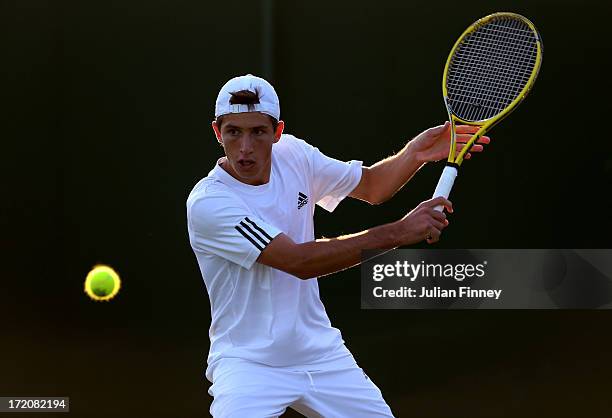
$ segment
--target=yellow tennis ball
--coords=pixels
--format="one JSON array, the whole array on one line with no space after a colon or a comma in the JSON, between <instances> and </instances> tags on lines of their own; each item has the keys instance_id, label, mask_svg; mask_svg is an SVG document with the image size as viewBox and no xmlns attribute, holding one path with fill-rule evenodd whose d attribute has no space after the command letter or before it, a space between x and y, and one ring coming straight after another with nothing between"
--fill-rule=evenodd
<instances>
[{"instance_id":1,"label":"yellow tennis ball","mask_svg":"<svg viewBox=\"0 0 612 418\"><path fill-rule=\"evenodd\" d=\"M87 275L85 282L85 291L88 296L94 300L99 301L107 301L113 298L119 291L121 284L119 276L111 267L104 265L96 265Z\"/></svg>"}]
</instances>

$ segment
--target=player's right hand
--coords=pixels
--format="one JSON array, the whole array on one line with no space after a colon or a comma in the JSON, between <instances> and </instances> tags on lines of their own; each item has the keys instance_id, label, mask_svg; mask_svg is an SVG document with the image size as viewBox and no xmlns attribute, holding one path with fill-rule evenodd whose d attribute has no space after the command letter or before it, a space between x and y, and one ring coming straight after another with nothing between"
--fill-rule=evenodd
<instances>
[{"instance_id":1,"label":"player's right hand","mask_svg":"<svg viewBox=\"0 0 612 418\"><path fill-rule=\"evenodd\" d=\"M447 227L449 223L445 213L437 211L433 208L441 204L449 213L453 213L452 203L447 199L443 197L437 197L423 202L397 222L399 228L400 236L403 245L408 245L415 244L424 240L431 244L439 241L443 229Z\"/></svg>"}]
</instances>

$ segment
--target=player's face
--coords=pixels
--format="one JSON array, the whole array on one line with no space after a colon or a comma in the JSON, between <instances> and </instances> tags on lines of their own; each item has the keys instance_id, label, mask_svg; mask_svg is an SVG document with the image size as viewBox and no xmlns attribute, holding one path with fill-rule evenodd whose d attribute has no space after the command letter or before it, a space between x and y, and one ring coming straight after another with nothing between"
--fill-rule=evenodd
<instances>
[{"instance_id":1,"label":"player's face","mask_svg":"<svg viewBox=\"0 0 612 418\"><path fill-rule=\"evenodd\" d=\"M272 145L280 139L284 125L281 120L275 132L269 116L258 112L248 113L230 114L223 116L223 121L220 128L213 121L213 128L218 140L224 148L227 160L223 167L232 176L244 183L252 185L260 185L268 182L270 174Z\"/></svg>"}]
</instances>

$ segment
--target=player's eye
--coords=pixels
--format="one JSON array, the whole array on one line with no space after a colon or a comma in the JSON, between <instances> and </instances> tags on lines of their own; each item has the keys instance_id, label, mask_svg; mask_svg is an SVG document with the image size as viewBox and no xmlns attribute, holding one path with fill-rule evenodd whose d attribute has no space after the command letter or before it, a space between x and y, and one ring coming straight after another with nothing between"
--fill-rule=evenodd
<instances>
[{"instance_id":1,"label":"player's eye","mask_svg":"<svg viewBox=\"0 0 612 418\"><path fill-rule=\"evenodd\" d=\"M261 129L255 129L254 133L257 135L263 135L265 132L265 130Z\"/></svg>"},{"instance_id":2,"label":"player's eye","mask_svg":"<svg viewBox=\"0 0 612 418\"><path fill-rule=\"evenodd\" d=\"M228 135L235 136L239 134L239 131L236 129L231 128L226 131Z\"/></svg>"}]
</instances>

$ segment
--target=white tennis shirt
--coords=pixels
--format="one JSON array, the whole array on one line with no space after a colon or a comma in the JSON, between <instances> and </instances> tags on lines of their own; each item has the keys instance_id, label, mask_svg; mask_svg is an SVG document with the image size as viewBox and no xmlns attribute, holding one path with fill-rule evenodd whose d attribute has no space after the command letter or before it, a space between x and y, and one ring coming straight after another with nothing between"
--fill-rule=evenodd
<instances>
[{"instance_id":1,"label":"white tennis shirt","mask_svg":"<svg viewBox=\"0 0 612 418\"><path fill-rule=\"evenodd\" d=\"M332 326L320 298L317 279L302 280L284 272L256 262L258 256L274 237L282 232L298 243L314 240L314 217L315 203L331 212L358 184L361 178L362 161L343 162L326 156L316 148L293 136L285 134L272 148L270 182L257 186L247 185L232 177L217 163L208 176L197 183L187 199L188 230L190 242L198 262L210 299L212 320L209 334L211 342L206 375L210 381L215 363L224 358L236 358L276 366L305 367L352 356L344 344L340 331Z\"/></svg>"}]
</instances>

